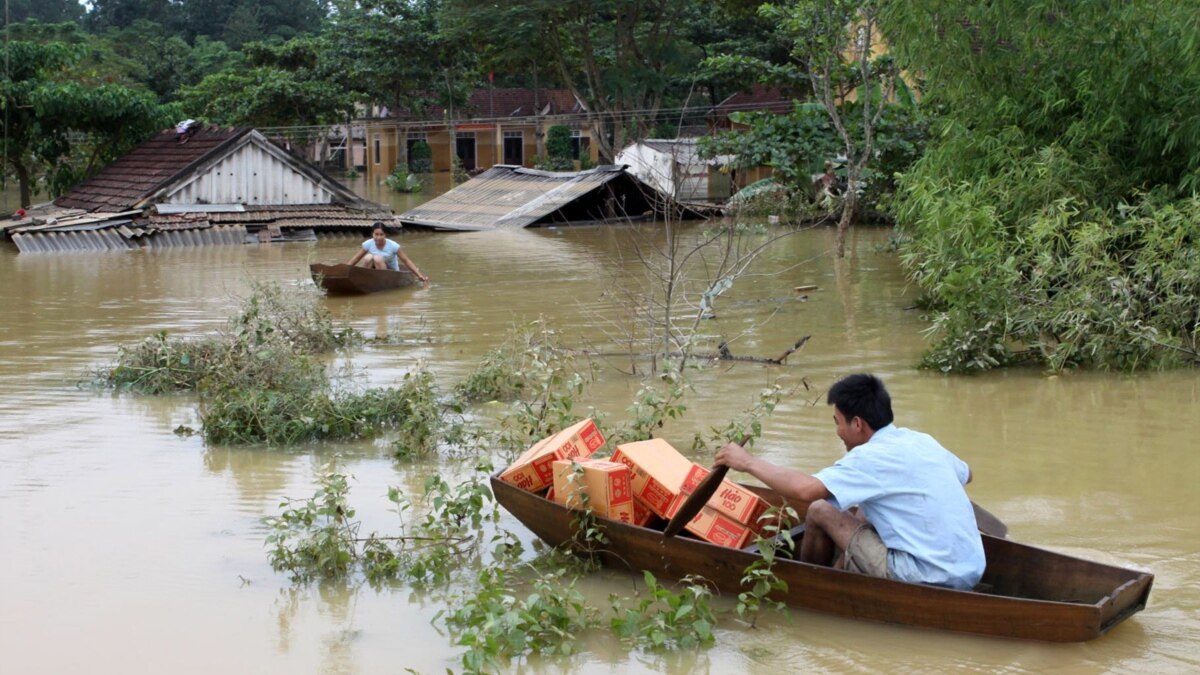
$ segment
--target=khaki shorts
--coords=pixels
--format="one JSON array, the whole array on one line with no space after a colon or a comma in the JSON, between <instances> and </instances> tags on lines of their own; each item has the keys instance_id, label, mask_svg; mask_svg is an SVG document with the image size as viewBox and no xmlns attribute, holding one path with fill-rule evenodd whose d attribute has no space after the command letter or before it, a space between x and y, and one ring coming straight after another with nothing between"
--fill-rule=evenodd
<instances>
[{"instance_id":1,"label":"khaki shorts","mask_svg":"<svg viewBox=\"0 0 1200 675\"><path fill-rule=\"evenodd\" d=\"M874 527L869 524L863 524L855 531L850 540L848 547L844 553L845 569L851 571L881 578L890 578L888 567L888 549L879 536Z\"/></svg>"}]
</instances>

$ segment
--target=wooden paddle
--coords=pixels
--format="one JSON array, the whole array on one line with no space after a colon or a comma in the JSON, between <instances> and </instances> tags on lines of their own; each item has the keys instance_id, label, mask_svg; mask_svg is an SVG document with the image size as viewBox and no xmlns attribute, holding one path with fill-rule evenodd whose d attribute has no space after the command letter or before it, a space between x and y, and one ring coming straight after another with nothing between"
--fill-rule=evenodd
<instances>
[{"instance_id":1,"label":"wooden paddle","mask_svg":"<svg viewBox=\"0 0 1200 675\"><path fill-rule=\"evenodd\" d=\"M715 492L727 473L729 468L726 464L713 469L710 473L697 487L667 524L663 532L665 538L673 537L691 520L695 517Z\"/></svg>"},{"instance_id":2,"label":"wooden paddle","mask_svg":"<svg viewBox=\"0 0 1200 675\"><path fill-rule=\"evenodd\" d=\"M1000 538L1005 538L1008 531L1008 526L995 516L982 507L972 501L971 503L974 510L977 523L977 528L982 532Z\"/></svg>"}]
</instances>

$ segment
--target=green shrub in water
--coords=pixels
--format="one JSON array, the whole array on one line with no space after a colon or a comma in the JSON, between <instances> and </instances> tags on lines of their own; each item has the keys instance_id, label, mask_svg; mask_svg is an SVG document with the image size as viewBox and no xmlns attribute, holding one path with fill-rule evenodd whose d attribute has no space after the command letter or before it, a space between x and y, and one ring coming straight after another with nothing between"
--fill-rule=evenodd
<instances>
[{"instance_id":1,"label":"green shrub in water","mask_svg":"<svg viewBox=\"0 0 1200 675\"><path fill-rule=\"evenodd\" d=\"M613 597L611 603L614 615L610 622L612 630L625 641L635 646L656 650L687 648L710 645L715 641L713 630L716 620L711 605L711 591L701 583L699 577L689 576L681 580L682 588L678 593L659 585L653 574L646 570L643 575L648 591L631 607L629 601Z\"/></svg>"},{"instance_id":2,"label":"green shrub in water","mask_svg":"<svg viewBox=\"0 0 1200 675\"><path fill-rule=\"evenodd\" d=\"M352 521L355 513L346 500L349 490L347 476L335 472L327 468L319 478L319 488L309 500L286 499L279 505L283 510L280 515L263 518L270 531L265 542L270 548L269 557L273 569L288 572L296 581L306 581L316 578L341 578L350 572L356 559L356 540L359 523Z\"/></svg>"},{"instance_id":3,"label":"green shrub in water","mask_svg":"<svg viewBox=\"0 0 1200 675\"><path fill-rule=\"evenodd\" d=\"M405 392L396 388L373 389L360 393L330 393L322 389L270 390L224 387L218 391L205 393L201 400L200 415L203 426L202 432L206 442L218 444L266 443L272 445L283 445L322 439L352 439L374 435L403 421L410 408Z\"/></svg>"},{"instance_id":4,"label":"green shrub in water","mask_svg":"<svg viewBox=\"0 0 1200 675\"><path fill-rule=\"evenodd\" d=\"M402 163L396 165L391 174L385 178L384 182L387 187L395 192L408 193L419 193L423 188L423 184L418 175L409 172L407 165Z\"/></svg>"},{"instance_id":5,"label":"green shrub in water","mask_svg":"<svg viewBox=\"0 0 1200 675\"><path fill-rule=\"evenodd\" d=\"M241 303L238 311L218 336L199 338L170 338L166 332L160 332L132 346L121 346L114 365L95 373L98 385L155 394L198 389L206 382L215 378L227 382L238 381L246 386L263 389L279 389L281 381L294 382L296 377L311 381L324 379L319 364L303 360L298 355L316 354L354 345L362 340L361 334L344 324L337 323L320 302L316 291L255 282L251 286L252 293Z\"/></svg>"},{"instance_id":6,"label":"green shrub in water","mask_svg":"<svg viewBox=\"0 0 1200 675\"><path fill-rule=\"evenodd\" d=\"M502 568L488 567L479 572L476 591L453 605L457 608L444 616L445 623L454 635L457 644L468 648L461 658L465 672L503 672L510 669L510 660L528 654L571 654L578 635L595 625L594 612L575 588L575 579L566 580L564 570L543 573L533 578L528 592Z\"/></svg>"}]
</instances>

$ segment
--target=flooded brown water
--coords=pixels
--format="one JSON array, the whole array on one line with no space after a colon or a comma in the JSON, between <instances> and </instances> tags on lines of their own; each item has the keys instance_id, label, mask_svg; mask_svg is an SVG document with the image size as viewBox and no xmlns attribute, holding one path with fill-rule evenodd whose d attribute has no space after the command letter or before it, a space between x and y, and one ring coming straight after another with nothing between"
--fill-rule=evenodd
<instances>
[{"instance_id":1,"label":"flooded brown water","mask_svg":"<svg viewBox=\"0 0 1200 675\"><path fill-rule=\"evenodd\" d=\"M393 463L385 441L313 445L284 449L212 447L171 433L180 424L196 425L194 398L117 395L76 387L85 370L112 360L117 346L159 331L192 336L217 329L252 279L305 284L307 262L346 259L358 241L346 239L304 244L143 251L69 256L19 255L7 244L0 248L0 623L0 673L372 673L458 669L458 650L431 620L443 605L403 585L379 591L365 585L295 587L267 564L262 522L284 496L308 497L319 465L336 454L354 479L350 497L368 531L392 526L384 495L389 484L416 489L429 472L454 468ZM894 256L881 251L889 232L863 228L853 240L853 258L834 269L827 230L787 238L760 266L767 275L746 279L724 296L704 332L732 338L734 353L775 356L803 334L813 337L783 368L738 364L697 372L686 418L665 434L686 448L693 433L727 420L777 377L787 387L810 383L778 408L756 450L777 463L813 471L835 460L841 451L820 392L839 376L856 370L880 373L891 387L900 424L930 432L973 465L972 497L1009 524L1012 538L1089 559L1152 570L1157 578L1147 609L1099 640L1079 645L1050 645L960 636L844 620L802 611L767 615L753 631L734 620L726 598L715 648L665 657L630 650L598 631L576 656L521 665L537 672L918 672L955 669L1014 672L1192 672L1200 669L1193 642L1200 629L1200 455L1197 451L1200 375L1193 371L1127 375L1094 373L1050 377L1031 370L955 378L914 370L925 327ZM326 301L336 315L348 310L363 331L400 338L364 348L350 358L370 384L389 385L423 360L446 387L460 379L515 326L543 316L576 344L595 342L615 310L601 293L613 276L636 277L625 228L584 227L509 233L406 234L399 240L433 280L432 288ZM637 382L607 366L583 402L616 414L628 405ZM597 573L584 589L603 609L608 592L629 593L630 576ZM806 303L785 299L806 282L820 285Z\"/></svg>"}]
</instances>

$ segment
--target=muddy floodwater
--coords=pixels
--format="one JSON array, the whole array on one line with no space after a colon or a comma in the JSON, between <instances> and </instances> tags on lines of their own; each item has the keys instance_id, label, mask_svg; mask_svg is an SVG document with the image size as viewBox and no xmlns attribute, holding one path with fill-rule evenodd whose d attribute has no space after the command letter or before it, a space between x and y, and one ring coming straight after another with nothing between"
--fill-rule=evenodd
<instances>
[{"instance_id":1,"label":"muddy floodwater","mask_svg":"<svg viewBox=\"0 0 1200 675\"><path fill-rule=\"evenodd\" d=\"M0 665L1 673L381 673L458 671L460 650L434 618L445 602L401 583L379 589L362 583L295 585L268 565L261 518L276 514L281 497L309 497L320 465L338 455L366 533L395 526L385 495L390 484L415 492L432 471L452 476L463 467L450 462L395 463L386 440L287 447L209 447L198 437L177 437L176 426L198 426L195 397L117 394L76 386L89 369L112 361L119 346L158 332L199 336L219 329L252 279L307 285L307 263L349 258L359 241L347 238L296 244L22 256L9 244L0 245ZM881 374L893 393L898 423L929 432L973 466L972 498L1006 522L1014 539L1093 560L1150 570L1157 576L1148 608L1095 642L1055 645L972 637L851 621L808 612L767 613L754 631L734 619L732 598L717 599L721 619L713 648L662 655L631 650L602 630L582 638L577 655L514 664L530 672L920 672L957 669L1012 672L1196 672L1200 667L1195 641L1200 629L1200 374L1194 371L1137 374L1009 372L953 378L915 369L926 327L882 229L863 229L853 237L851 259L834 266L826 229L784 239L720 300L703 333L730 339L734 354L775 356L805 334L810 342L781 368L739 362L694 373L686 417L663 433L678 446L750 405L761 388L777 381L794 390L769 420L755 451L780 464L816 471L842 452L821 393L838 376L860 370ZM462 379L514 327L542 317L574 345L601 345L620 311L606 292L616 278L643 279L629 243L634 227L581 227L512 232L400 235L399 242L434 282L430 287L324 302L369 335L390 337L341 358L370 385L389 385L423 362L445 388ZM618 358L605 363L580 402L620 417L638 386ZM584 578L582 591L604 611L609 593L630 594L634 575L601 573ZM816 284L804 302L792 288ZM502 526L530 535L506 516Z\"/></svg>"}]
</instances>

